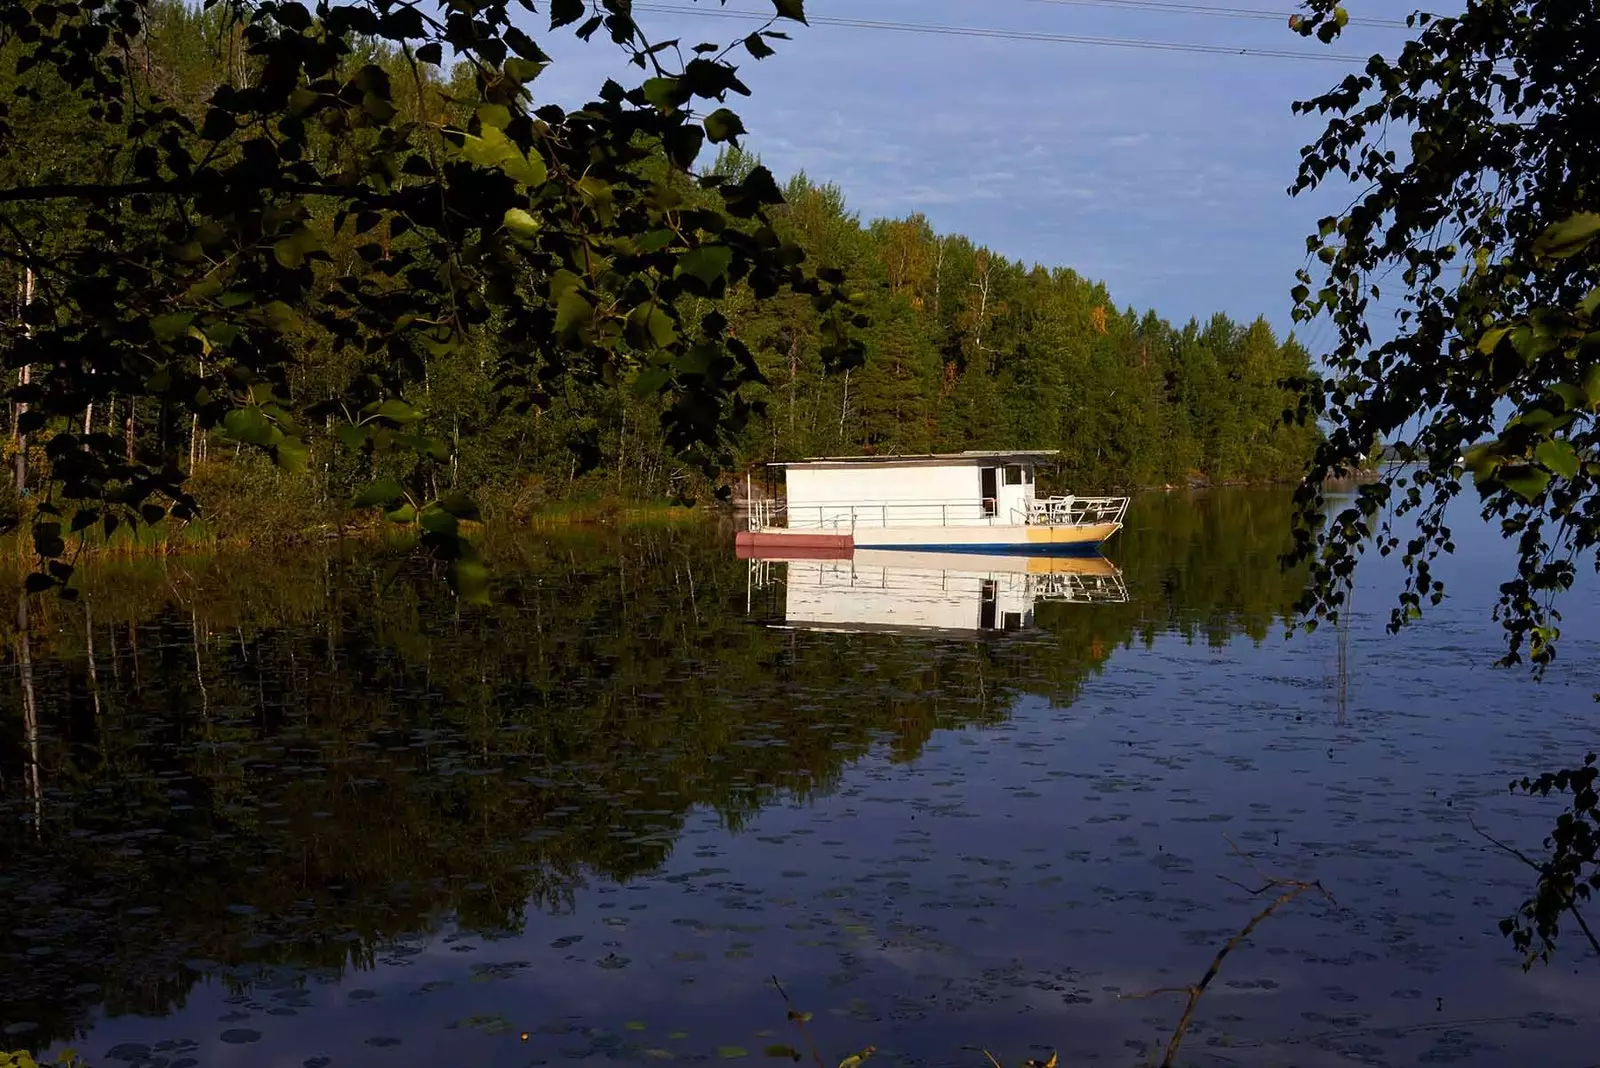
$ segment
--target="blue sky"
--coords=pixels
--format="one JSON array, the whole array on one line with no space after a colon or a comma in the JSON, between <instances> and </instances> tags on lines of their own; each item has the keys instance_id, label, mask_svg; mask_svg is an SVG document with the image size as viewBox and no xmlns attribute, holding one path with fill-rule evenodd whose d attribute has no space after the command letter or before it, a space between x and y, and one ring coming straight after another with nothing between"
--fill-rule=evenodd
<instances>
[{"instance_id":1,"label":"blue sky","mask_svg":"<svg viewBox=\"0 0 1600 1068\"><path fill-rule=\"evenodd\" d=\"M1069 267L1108 283L1118 304L1152 308L1176 322L1222 310L1242 320L1264 314L1282 334L1290 328L1288 291L1317 218L1344 205L1348 189L1295 200L1287 196L1302 146L1321 130L1315 119L1292 116L1289 103L1321 92L1358 67L1326 62L906 33L841 26L789 24L794 39L765 61L742 60L741 74L755 95L734 103L751 134L746 142L781 179L798 170L841 186L851 207L866 218L924 212L939 231L958 232L1016 260ZM1350 0L1353 24L1333 47L1303 40L1286 27L1293 4L1256 0L1208 0L1213 6L1282 13L1276 20L1212 17L1135 7L1117 9L1047 0L806 0L809 15L1359 55L1396 50L1406 30L1357 25L1362 17L1402 19L1410 6L1386 0ZM609 45L538 35L557 61L538 84L543 93L567 103L619 67ZM656 39L731 41L754 24L712 17L640 11L640 20ZM728 0L727 10L770 11L770 0ZM1301 335L1315 346L1327 339L1328 326L1315 324Z\"/></svg>"}]
</instances>

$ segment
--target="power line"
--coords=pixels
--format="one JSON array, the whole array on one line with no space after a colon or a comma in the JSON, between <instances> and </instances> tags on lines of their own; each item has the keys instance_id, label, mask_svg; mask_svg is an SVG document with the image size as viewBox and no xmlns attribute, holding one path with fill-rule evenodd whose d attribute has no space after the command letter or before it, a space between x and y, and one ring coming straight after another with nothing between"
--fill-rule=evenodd
<instances>
[{"instance_id":1,"label":"power line","mask_svg":"<svg viewBox=\"0 0 1600 1068\"><path fill-rule=\"evenodd\" d=\"M1026 2L1062 6L1098 7L1169 14L1195 15L1287 23L1291 13L1263 10L1178 2L1174 0L1022 0ZM1346 25L1371 27L1408 28L1405 20L1352 17Z\"/></svg>"},{"instance_id":2,"label":"power line","mask_svg":"<svg viewBox=\"0 0 1600 1068\"><path fill-rule=\"evenodd\" d=\"M1097 46L1221 55L1241 55L1337 63L1348 66L1365 64L1366 57L1344 54L1129 38L1096 36L976 27L968 27L808 15L808 23L835 26L912 33ZM710 8L635 1L632 10L764 22L772 18L769 14L721 8Z\"/></svg>"}]
</instances>

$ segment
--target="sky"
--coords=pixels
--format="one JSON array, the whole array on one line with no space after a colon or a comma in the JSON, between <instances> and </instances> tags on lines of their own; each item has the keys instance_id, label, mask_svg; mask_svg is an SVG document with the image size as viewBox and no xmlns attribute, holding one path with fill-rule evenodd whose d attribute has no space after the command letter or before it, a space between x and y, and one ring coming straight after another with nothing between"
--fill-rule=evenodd
<instances>
[{"instance_id":1,"label":"sky","mask_svg":"<svg viewBox=\"0 0 1600 1068\"><path fill-rule=\"evenodd\" d=\"M1015 260L1072 269L1108 284L1117 305L1152 309L1176 323L1222 311L1246 322L1264 314L1282 336L1291 329L1289 293L1317 220L1348 202L1348 187L1290 199L1300 148L1321 132L1317 119L1291 115L1290 102L1318 94L1359 69L1359 63L889 31L852 26L785 24L793 38L760 63L743 55L739 73L754 95L731 102L750 132L745 142L781 180L802 169L815 181L836 183L862 220L923 212L940 232L956 232ZM1293 3L1267 0L1110 0L951 0L806 0L807 15L1358 56L1394 52L1407 37L1404 27L1361 25L1361 19L1401 20L1411 7L1400 0L1349 0L1352 23L1332 47L1301 38L1286 25ZM586 46L564 33L535 35L556 61L537 84L538 95L567 105L589 97L609 73L629 72L602 33ZM727 42L757 26L756 22L644 9L659 6L770 13L770 0L640 0L639 20L654 39ZM1195 4L1280 18L1221 17L1161 9ZM1299 332L1315 348L1332 333L1325 323Z\"/></svg>"}]
</instances>

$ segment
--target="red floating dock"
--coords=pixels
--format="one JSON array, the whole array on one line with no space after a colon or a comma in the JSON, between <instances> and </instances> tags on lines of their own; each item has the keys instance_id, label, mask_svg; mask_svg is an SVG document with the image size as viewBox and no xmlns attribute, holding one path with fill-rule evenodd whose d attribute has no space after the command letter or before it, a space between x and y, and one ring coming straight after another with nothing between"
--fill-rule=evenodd
<instances>
[{"instance_id":1,"label":"red floating dock","mask_svg":"<svg viewBox=\"0 0 1600 1068\"><path fill-rule=\"evenodd\" d=\"M736 554L739 559L777 558L782 559L834 559L848 557L853 553L853 539L851 535L821 534L779 534L756 531L741 531L736 534Z\"/></svg>"}]
</instances>

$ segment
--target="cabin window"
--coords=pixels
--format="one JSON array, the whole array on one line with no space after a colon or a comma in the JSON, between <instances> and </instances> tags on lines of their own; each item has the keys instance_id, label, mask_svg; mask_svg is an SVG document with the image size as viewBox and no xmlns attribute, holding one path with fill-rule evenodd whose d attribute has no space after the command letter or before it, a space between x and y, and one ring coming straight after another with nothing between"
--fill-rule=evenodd
<instances>
[{"instance_id":1,"label":"cabin window","mask_svg":"<svg viewBox=\"0 0 1600 1068\"><path fill-rule=\"evenodd\" d=\"M1020 465L1007 465L1005 468L1005 485L1021 485L1025 482L1024 468Z\"/></svg>"}]
</instances>

